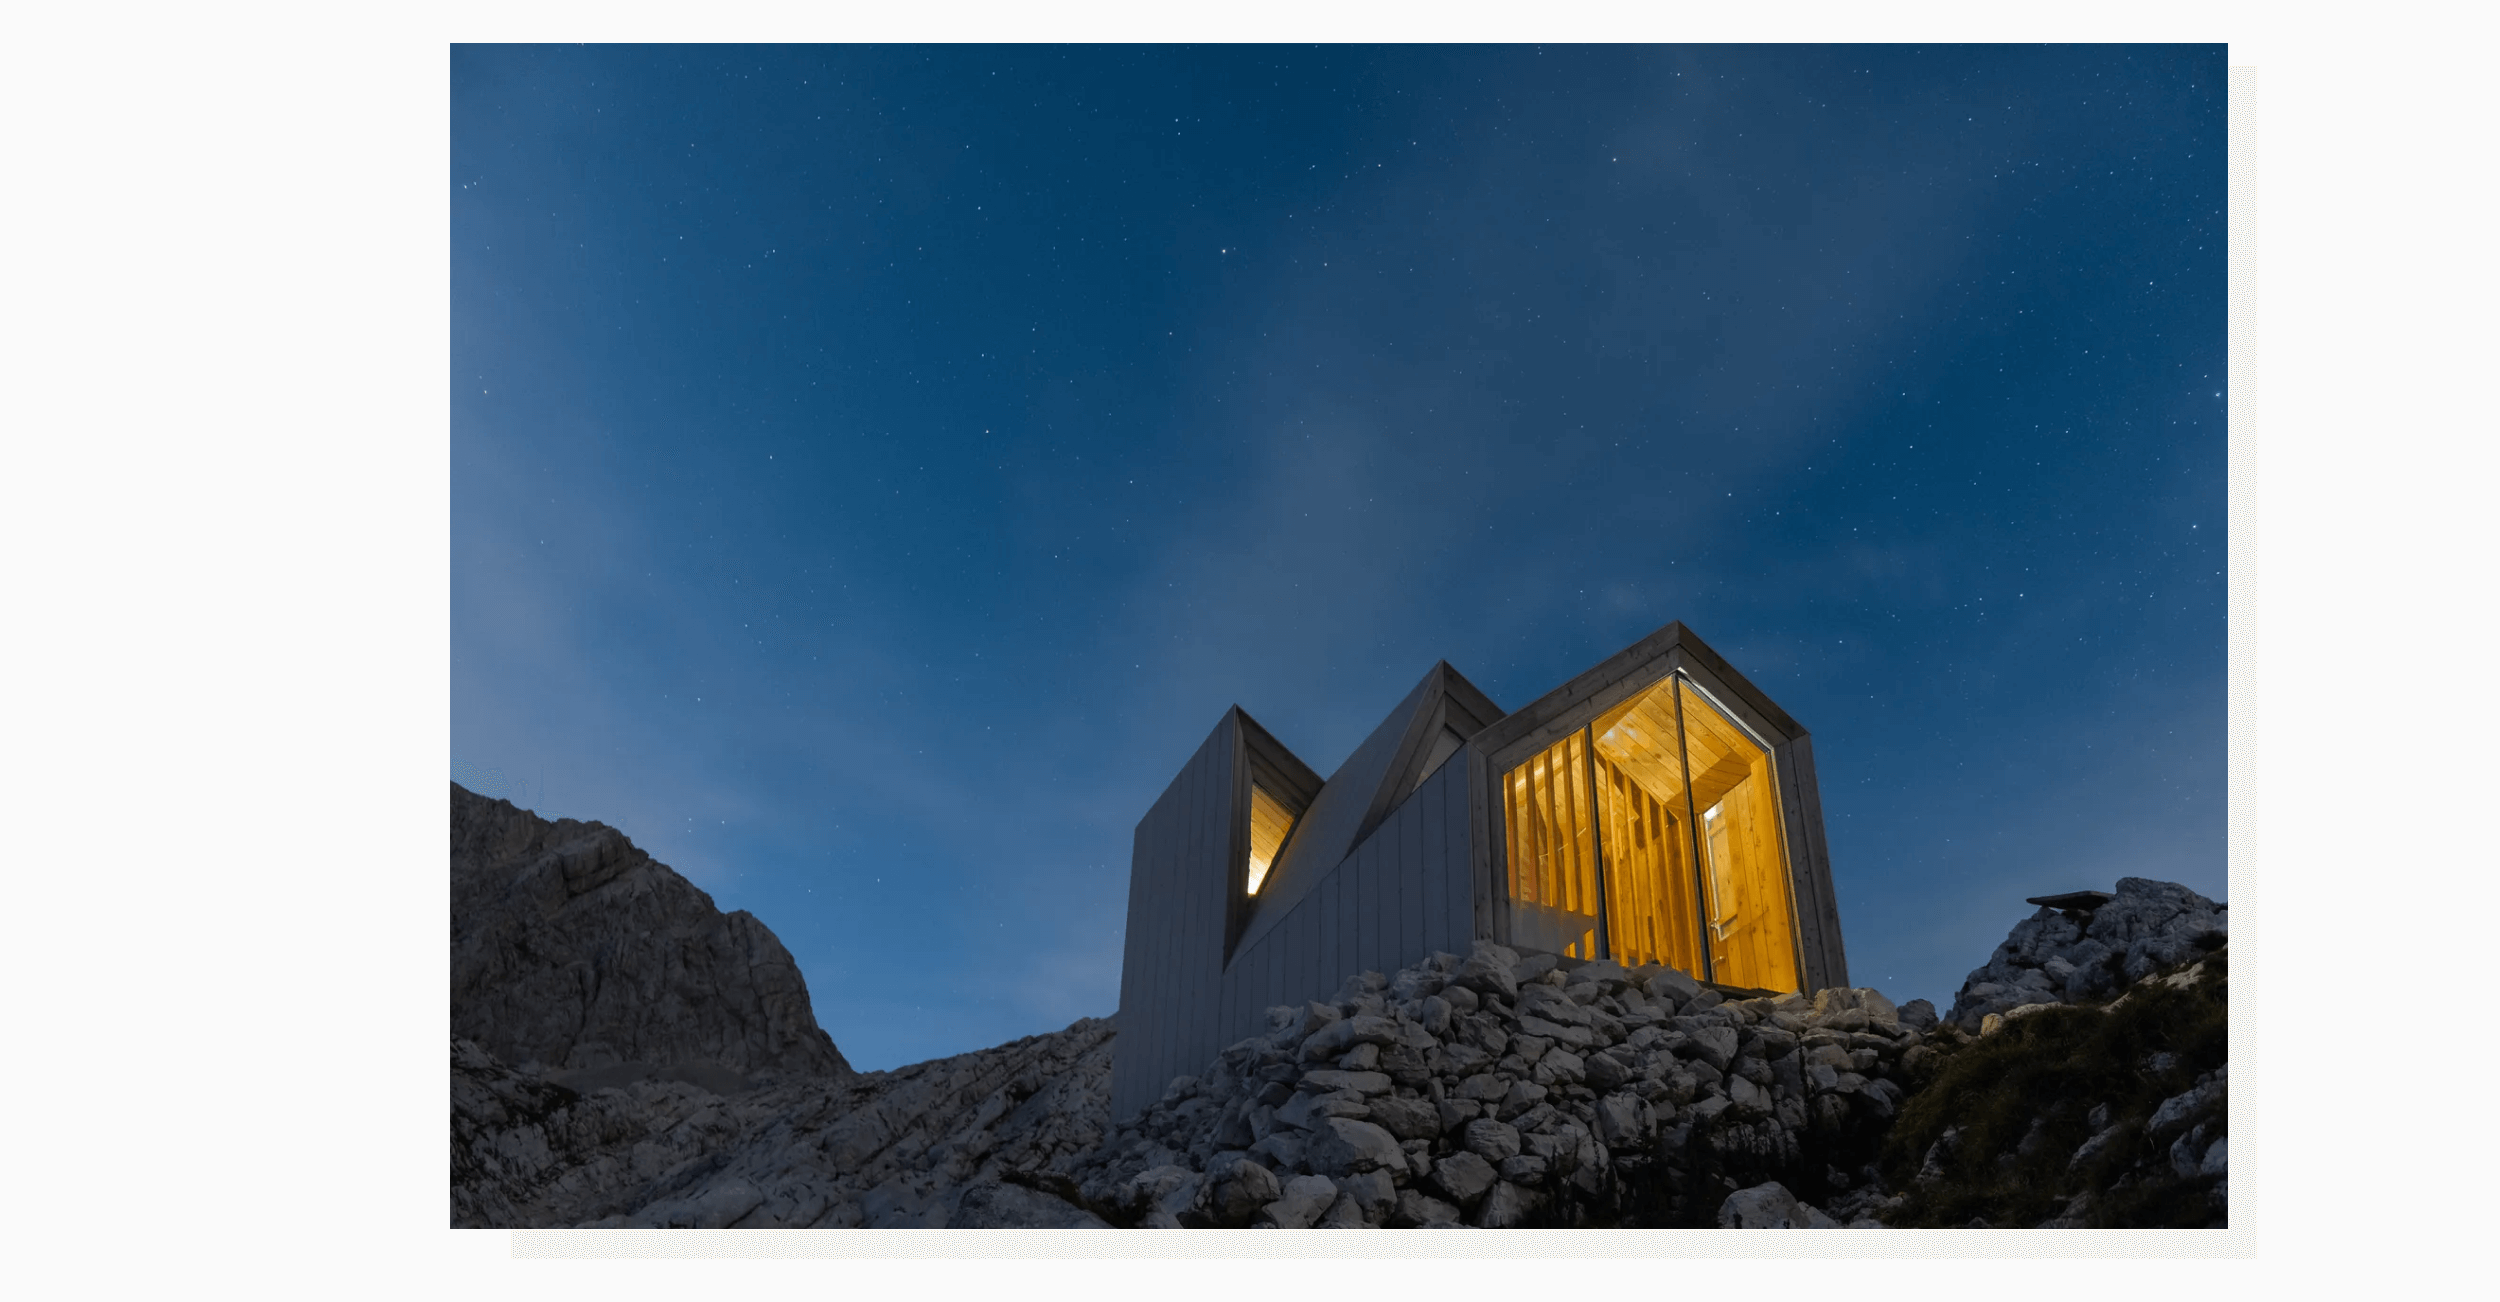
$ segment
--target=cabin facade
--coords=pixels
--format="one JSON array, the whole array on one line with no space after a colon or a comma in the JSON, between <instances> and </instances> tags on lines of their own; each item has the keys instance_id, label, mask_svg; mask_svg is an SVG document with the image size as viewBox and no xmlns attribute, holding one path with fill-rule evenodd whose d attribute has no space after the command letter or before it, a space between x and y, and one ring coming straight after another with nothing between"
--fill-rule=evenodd
<instances>
[{"instance_id":1,"label":"cabin facade","mask_svg":"<svg viewBox=\"0 0 2500 1302\"><path fill-rule=\"evenodd\" d=\"M1324 781L1238 707L1229 710L1136 827L1111 1096L1114 1117L1132 1116L1228 1045L1266 1030L1266 1008L1331 997L1349 974L1396 971L1441 950L1464 955L1478 938L1566 959L1662 964L1727 989L1807 992L1848 983L1809 739L1804 729L1679 623L1669 625L1514 712L1504 712L1445 662L1437 665Z\"/></svg>"}]
</instances>

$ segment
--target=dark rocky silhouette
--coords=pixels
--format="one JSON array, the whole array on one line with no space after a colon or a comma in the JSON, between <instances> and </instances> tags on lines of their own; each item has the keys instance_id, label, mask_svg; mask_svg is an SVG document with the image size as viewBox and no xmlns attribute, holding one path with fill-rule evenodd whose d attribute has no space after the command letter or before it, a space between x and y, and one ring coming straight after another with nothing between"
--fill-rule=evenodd
<instances>
[{"instance_id":1,"label":"dark rocky silhouette","mask_svg":"<svg viewBox=\"0 0 2500 1302\"><path fill-rule=\"evenodd\" d=\"M603 823L547 819L451 785L452 1033L510 1065L596 1088L654 1075L732 1089L752 1078L844 1079L852 1069L814 1017L804 980L788 952L770 930L746 911L721 914L707 894Z\"/></svg>"}]
</instances>

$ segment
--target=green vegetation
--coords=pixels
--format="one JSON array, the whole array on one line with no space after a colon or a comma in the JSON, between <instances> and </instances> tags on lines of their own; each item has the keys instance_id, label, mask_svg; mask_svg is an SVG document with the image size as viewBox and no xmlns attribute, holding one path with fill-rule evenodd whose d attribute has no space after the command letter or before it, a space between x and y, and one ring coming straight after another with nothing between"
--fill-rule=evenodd
<instances>
[{"instance_id":1,"label":"green vegetation","mask_svg":"<svg viewBox=\"0 0 2500 1302\"><path fill-rule=\"evenodd\" d=\"M2162 1100L2185 1092L2226 1061L2227 951L2215 951L2178 987L2159 980L2138 985L2109 1008L2055 1006L2011 1022L1987 1037L1946 1048L1925 1063L1884 1150L1886 1182L1908 1200L1884 1216L1890 1225L2031 1227L2066 1213L2073 1194L2090 1194L2074 1218L2095 1227L2203 1227L2225 1223L2213 1192L2220 1176L2179 1176L2169 1164L2169 1132L2156 1139L2144 1129ZM2218 1103L2196 1114L2208 1139L2227 1132L2227 1113ZM2114 1125L2116 1131L2097 1153L2076 1166L2069 1162L2086 1140ZM2094 1108L2107 1108L2095 1125Z\"/></svg>"}]
</instances>

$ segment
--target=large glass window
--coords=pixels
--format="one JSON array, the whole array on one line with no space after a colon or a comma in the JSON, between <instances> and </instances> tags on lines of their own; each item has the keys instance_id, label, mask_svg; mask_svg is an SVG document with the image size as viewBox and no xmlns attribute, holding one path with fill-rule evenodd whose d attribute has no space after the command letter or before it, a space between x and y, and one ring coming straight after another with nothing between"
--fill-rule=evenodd
<instances>
[{"instance_id":1,"label":"large glass window","mask_svg":"<svg viewBox=\"0 0 2500 1302\"><path fill-rule=\"evenodd\" d=\"M1514 943L1575 957L1610 957L1628 965L1654 962L1724 984L1779 990L1798 989L1788 869L1772 756L1765 746L1679 676L1671 676L1507 772L1503 784Z\"/></svg>"}]
</instances>

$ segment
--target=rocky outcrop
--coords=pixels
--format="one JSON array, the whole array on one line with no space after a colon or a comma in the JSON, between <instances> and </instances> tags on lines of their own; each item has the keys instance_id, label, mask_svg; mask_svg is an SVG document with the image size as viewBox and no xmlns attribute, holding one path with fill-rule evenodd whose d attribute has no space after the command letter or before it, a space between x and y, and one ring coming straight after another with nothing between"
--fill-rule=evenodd
<instances>
[{"instance_id":1,"label":"rocky outcrop","mask_svg":"<svg viewBox=\"0 0 2500 1302\"><path fill-rule=\"evenodd\" d=\"M1061 1196L1080 1158L1100 1147L1107 1120L1111 1025L1089 1018L1059 1032L955 1057L834 1081L802 1077L724 1095L689 1081L643 1078L582 1093L515 1069L470 1042L453 1041L453 1224L488 1227L1059 1227L1103 1224Z\"/></svg>"},{"instance_id":2,"label":"rocky outcrop","mask_svg":"<svg viewBox=\"0 0 2500 1302\"><path fill-rule=\"evenodd\" d=\"M853 1074L813 1018L797 968L772 934L746 914L719 915L704 894L603 825L547 821L453 788L452 1222L457 1226L876 1227L1270 1226L1284 1228L1583 1226L1875 1227L1888 1224L2201 1225L2227 1221L2227 1114L2221 907L2176 885L2129 879L2089 911L2048 908L2019 924L1941 1022L1924 999L1898 1008L1873 989L1742 999L1669 970L1524 955L1487 941L1392 974L1360 973L1327 1000L1269 1010L1267 1032L1232 1045L1138 1116L1115 1123L1108 1110L1113 1023L1089 1018L1056 1033L885 1072Z\"/></svg>"},{"instance_id":3,"label":"rocky outcrop","mask_svg":"<svg viewBox=\"0 0 2500 1302\"><path fill-rule=\"evenodd\" d=\"M1768 1183L1866 1202L1878 1179L1870 1160L1927 1038L1876 991L1851 989L1737 1001L1666 968L1571 962L1479 941L1465 958L1446 953L1390 976L1371 972L1350 979L1332 1000L1270 1010L1268 1032L1230 1046L1199 1076L1184 1076L1077 1168L1076 1200L1118 1225L1315 1227L1717 1224L1730 1192Z\"/></svg>"},{"instance_id":4,"label":"rocky outcrop","mask_svg":"<svg viewBox=\"0 0 2500 1302\"><path fill-rule=\"evenodd\" d=\"M2108 1003L2037 1005L1987 1017L1979 1038L1946 1028L1940 1064L1914 1093L1888 1142L1890 1172L1902 1192L1882 1212L1887 1224L1933 1226L2220 1228L2228 1224L2227 947L2167 971L2151 972Z\"/></svg>"},{"instance_id":5,"label":"rocky outcrop","mask_svg":"<svg viewBox=\"0 0 2500 1302\"><path fill-rule=\"evenodd\" d=\"M720 1089L783 1078L838 1079L851 1074L848 1064L814 1017L804 981L792 957L771 932L747 912L720 913L708 895L604 824L543 820L502 800L488 799L451 785L452 1032L501 1062L534 1071L581 1073L569 1082L593 1088L653 1077Z\"/></svg>"},{"instance_id":6,"label":"rocky outcrop","mask_svg":"<svg viewBox=\"0 0 2500 1302\"><path fill-rule=\"evenodd\" d=\"M2004 1015L2028 1006L2088 1003L2107 999L2150 974L2189 961L2228 942L2227 908L2178 884L2123 877L2110 899L2094 908L2044 908L2016 926L1986 964L1970 973L1945 1020L1977 1033L1990 1014Z\"/></svg>"}]
</instances>

